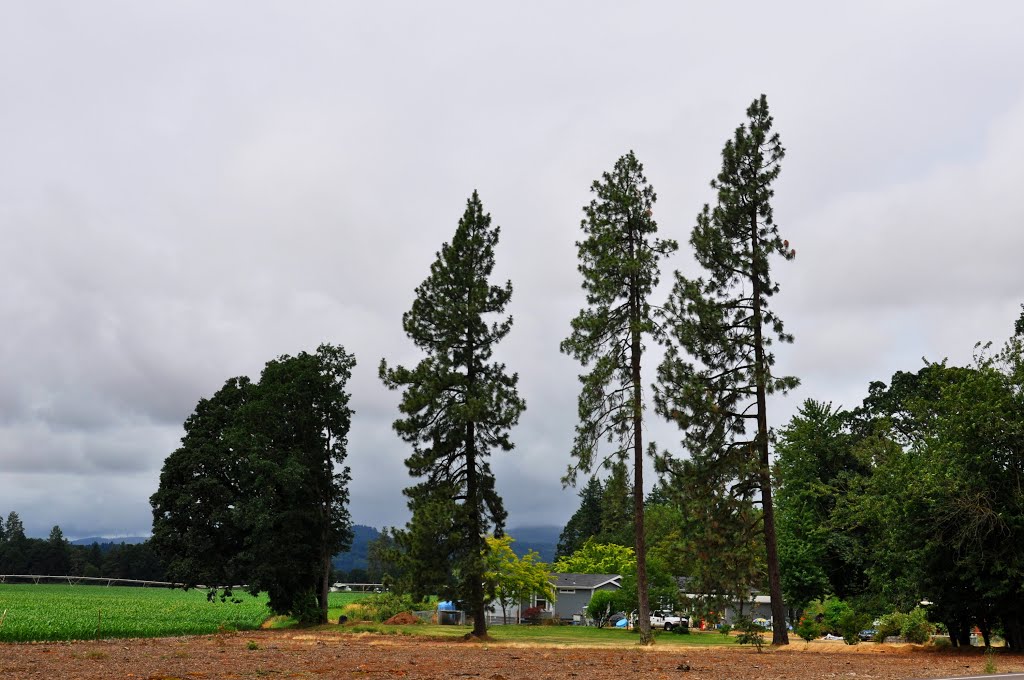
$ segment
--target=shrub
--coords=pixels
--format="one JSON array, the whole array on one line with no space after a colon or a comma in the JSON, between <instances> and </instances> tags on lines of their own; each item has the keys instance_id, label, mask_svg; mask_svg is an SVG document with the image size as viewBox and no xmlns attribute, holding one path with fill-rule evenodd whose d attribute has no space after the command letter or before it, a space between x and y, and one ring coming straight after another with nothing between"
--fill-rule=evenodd
<instances>
[{"instance_id":1,"label":"shrub","mask_svg":"<svg viewBox=\"0 0 1024 680\"><path fill-rule=\"evenodd\" d=\"M718 629L722 635L729 635L733 628L730 624L724 623L721 623Z\"/></svg>"},{"instance_id":2,"label":"shrub","mask_svg":"<svg viewBox=\"0 0 1024 680\"><path fill-rule=\"evenodd\" d=\"M901 635L907 615L900 612L892 612L881 617L877 629L877 636L883 640L888 637Z\"/></svg>"},{"instance_id":3,"label":"shrub","mask_svg":"<svg viewBox=\"0 0 1024 680\"><path fill-rule=\"evenodd\" d=\"M608 623L608 619L616 609L618 602L617 594L610 591L598 591L594 593L589 602L586 609L587 616L594 620L595 624L598 628L602 628Z\"/></svg>"},{"instance_id":4,"label":"shrub","mask_svg":"<svg viewBox=\"0 0 1024 680\"><path fill-rule=\"evenodd\" d=\"M808 643L813 640L819 637L823 634L823 629L821 624L816 621L814 617L806 615L799 619L798 623L794 628L794 632Z\"/></svg>"},{"instance_id":5,"label":"shrub","mask_svg":"<svg viewBox=\"0 0 1024 680\"><path fill-rule=\"evenodd\" d=\"M739 632L737 638L737 642L742 645L753 645L760 652L764 643L763 632L764 630L760 625L754 624L752 620L746 617L738 617L734 626Z\"/></svg>"},{"instance_id":6,"label":"shrub","mask_svg":"<svg viewBox=\"0 0 1024 680\"><path fill-rule=\"evenodd\" d=\"M920 644L928 642L934 630L934 626L927 620L927 612L920 607L917 607L905 616L901 630L901 635L909 642Z\"/></svg>"},{"instance_id":7,"label":"shrub","mask_svg":"<svg viewBox=\"0 0 1024 680\"><path fill-rule=\"evenodd\" d=\"M690 634L690 629L688 623L685 621L672 628L672 633L679 635L686 635Z\"/></svg>"},{"instance_id":8,"label":"shrub","mask_svg":"<svg viewBox=\"0 0 1024 680\"><path fill-rule=\"evenodd\" d=\"M861 641L859 636L860 632L869 626L872 620L870 615L857 612L849 607L840 614L838 625L838 633L848 645L856 645Z\"/></svg>"},{"instance_id":9,"label":"shrub","mask_svg":"<svg viewBox=\"0 0 1024 680\"><path fill-rule=\"evenodd\" d=\"M409 595L399 595L389 592L383 592L370 595L359 602L364 612L368 614L370 619L377 622L383 622L400 613L414 610L415 604Z\"/></svg>"},{"instance_id":10,"label":"shrub","mask_svg":"<svg viewBox=\"0 0 1024 680\"><path fill-rule=\"evenodd\" d=\"M522 621L529 625L536 625L540 624L541 608L533 606L526 609L522 612Z\"/></svg>"},{"instance_id":11,"label":"shrub","mask_svg":"<svg viewBox=\"0 0 1024 680\"><path fill-rule=\"evenodd\" d=\"M871 621L870 617L861 616L857 618L854 608L848 603L835 597L830 597L823 601L817 600L810 602L804 611L804 618L809 619L820 626L818 635L832 634L846 637L842 631L851 627L856 623L864 624L854 632L858 633L869 625Z\"/></svg>"}]
</instances>

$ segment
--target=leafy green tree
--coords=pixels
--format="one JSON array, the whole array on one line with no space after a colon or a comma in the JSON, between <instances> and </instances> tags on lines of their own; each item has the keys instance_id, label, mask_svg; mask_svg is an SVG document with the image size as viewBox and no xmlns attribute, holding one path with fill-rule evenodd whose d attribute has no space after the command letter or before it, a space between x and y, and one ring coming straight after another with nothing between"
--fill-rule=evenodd
<instances>
[{"instance_id":1,"label":"leafy green tree","mask_svg":"<svg viewBox=\"0 0 1024 680\"><path fill-rule=\"evenodd\" d=\"M837 503L862 476L870 472L864 456L858 454L866 449L857 445L858 437L850 432L851 414L813 400L807 400L779 435L776 447L777 520L779 536L779 553L784 595L790 606L801 608L809 602L833 594L845 599L863 592L866 587L863 576L866 565L854 559L862 542L856 532L836 531L832 521Z\"/></svg>"},{"instance_id":2,"label":"leafy green tree","mask_svg":"<svg viewBox=\"0 0 1024 680\"><path fill-rule=\"evenodd\" d=\"M414 449L406 463L411 475L424 480L405 490L413 516L409 529L409 552L416 595L439 591L458 595L468 606L474 618L474 635L486 634L483 555L490 526L500 536L506 516L488 461L491 450L511 451L510 434L526 404L517 394L518 374L509 374L503 364L492 360L495 347L511 330L512 318L502 316L512 294L511 281L500 287L489 282L494 266L494 250L501 231L484 212L479 197L474 190L451 242L443 245L425 281L417 288L412 308L403 317L404 332L427 356L413 368L380 366L379 375L388 388L403 390L399 408L403 416L394 422L396 433Z\"/></svg>"},{"instance_id":3,"label":"leafy green tree","mask_svg":"<svg viewBox=\"0 0 1024 680\"><path fill-rule=\"evenodd\" d=\"M242 407L255 397L256 387L246 377L230 378L210 399L202 398L184 424L185 434L178 449L164 461L158 491L150 498L154 516L152 543L165 561L170 579L188 586L202 584L217 586L248 582L247 566L241 558L246 540L244 514L246 497L254 491L249 468L245 431L240 421Z\"/></svg>"},{"instance_id":4,"label":"leafy green tree","mask_svg":"<svg viewBox=\"0 0 1024 680\"><path fill-rule=\"evenodd\" d=\"M295 357L285 356L267 363L262 373L256 398L241 410L244 426L251 437L252 453L249 460L251 481L262 492L247 499L245 520L246 538L243 555L249 566L249 585L267 591L272 608L282 609L311 591L320 609L319 623L326 623L332 556L350 547L352 538L351 521L348 509L350 473L344 462L347 455L347 437L351 422L350 395L345 389L356 359L339 346L321 345L315 354L301 353Z\"/></svg>"},{"instance_id":5,"label":"leafy green tree","mask_svg":"<svg viewBox=\"0 0 1024 680\"><path fill-rule=\"evenodd\" d=\"M498 538L491 536L487 537L487 551L484 557L486 568L484 580L488 596L497 600L501 606L504 622L507 623L507 609L514 604L528 600L533 594L552 602L556 596L555 589L549 578L549 570L548 565L540 561L538 553L531 550L520 559L511 548L514 539L508 535Z\"/></svg>"},{"instance_id":6,"label":"leafy green tree","mask_svg":"<svg viewBox=\"0 0 1024 680\"><path fill-rule=\"evenodd\" d=\"M648 581L648 601L654 603L659 610L675 611L679 606L679 586L672 574L668 564L655 555L649 554L647 559L646 570ZM622 572L621 589L617 592L619 608L625 611L637 611L639 606L639 590L635 564L631 564Z\"/></svg>"},{"instance_id":7,"label":"leafy green tree","mask_svg":"<svg viewBox=\"0 0 1024 680\"><path fill-rule=\"evenodd\" d=\"M678 272L665 313L670 341L658 374L655 402L657 411L684 430L684 446L697 466L727 468L728 474L712 473L711 477L731 476L736 482L728 489L731 495L761 504L772 615L777 623L785 620L777 552L769 454L769 436L766 396L795 387L798 379L773 375L772 341L791 342L793 337L784 332L782 322L769 307L769 300L780 290L770 274L770 258L777 255L790 260L796 253L779 235L771 204L784 150L773 128L766 99L763 95L747 109L748 122L738 127L722 151L722 170L710 185L718 191L716 207L704 206L690 239L697 261L707 276L689 279ZM772 644L788 644L786 627L775 625ZM673 469L671 461L663 461L662 469Z\"/></svg>"},{"instance_id":8,"label":"leafy green tree","mask_svg":"<svg viewBox=\"0 0 1024 680\"><path fill-rule=\"evenodd\" d=\"M568 521L560 535L556 550L556 558L570 555L584 545L587 539L600 535L602 528L602 508L603 488L601 480L595 476L590 478L586 485L579 491L580 506Z\"/></svg>"},{"instance_id":9,"label":"leafy green tree","mask_svg":"<svg viewBox=\"0 0 1024 680\"><path fill-rule=\"evenodd\" d=\"M573 482L578 471L590 472L596 463L631 460L633 472L633 530L640 600L638 616L641 644L652 643L647 588L643 495L643 402L641 366L644 350L644 337L659 337L659 327L655 322L649 299L659 280L659 260L677 249L675 241L654 238L658 227L651 214L657 196L643 174L643 167L631 151L616 162L614 169L590 186L595 197L584 209L583 240L577 242L579 265L588 306L572 320L572 334L561 343L561 350L577 359L589 371L580 376L581 390L578 402L579 417L572 454L573 460L564 482ZM610 451L598 452L602 440L612 445Z\"/></svg>"},{"instance_id":10,"label":"leafy green tree","mask_svg":"<svg viewBox=\"0 0 1024 680\"><path fill-rule=\"evenodd\" d=\"M321 345L315 354L302 353L268 362L257 385L244 378L233 378L209 400L203 399L186 422L182 446L164 461L159 490L150 498L154 516L153 550L167 562L169 577L189 587L200 583L225 586L244 582L252 595L266 590L272 610L296 614L310 622L326 622L330 556L348 547L352 536L347 508L349 472L343 465L352 411L345 388L356 360L341 347Z\"/></svg>"},{"instance_id":11,"label":"leafy green tree","mask_svg":"<svg viewBox=\"0 0 1024 680\"><path fill-rule=\"evenodd\" d=\"M408 534L403 530L393 527L385 527L380 533L378 537L369 543L367 554L368 568L372 580L382 582L387 590L403 594L412 592L411 577L407 569L407 554Z\"/></svg>"},{"instance_id":12,"label":"leafy green tree","mask_svg":"<svg viewBox=\"0 0 1024 680\"><path fill-rule=\"evenodd\" d=\"M618 574L620 575L633 572L637 568L634 549L616 544L602 543L589 539L584 546L569 556L560 558L553 565L554 571L560 573Z\"/></svg>"},{"instance_id":13,"label":"leafy green tree","mask_svg":"<svg viewBox=\"0 0 1024 680\"><path fill-rule=\"evenodd\" d=\"M586 607L586 612L588 617L593 620L597 628L603 628L609 621L612 614L622 610L619 593L615 591L601 590L594 592Z\"/></svg>"}]
</instances>

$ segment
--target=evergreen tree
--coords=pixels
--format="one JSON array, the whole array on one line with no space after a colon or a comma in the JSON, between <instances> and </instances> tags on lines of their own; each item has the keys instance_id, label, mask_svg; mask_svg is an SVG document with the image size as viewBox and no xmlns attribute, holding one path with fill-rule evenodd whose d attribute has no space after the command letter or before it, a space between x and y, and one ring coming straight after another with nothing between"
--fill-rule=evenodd
<instances>
[{"instance_id":1,"label":"evergreen tree","mask_svg":"<svg viewBox=\"0 0 1024 680\"><path fill-rule=\"evenodd\" d=\"M70 573L71 567L71 552L69 544L65 538L59 525L55 525L52 529L46 542L41 546L39 564L35 572L50 575L65 575Z\"/></svg>"},{"instance_id":2,"label":"evergreen tree","mask_svg":"<svg viewBox=\"0 0 1024 680\"><path fill-rule=\"evenodd\" d=\"M15 511L11 511L8 516L5 530L6 540L10 543L21 543L26 540L26 536L24 526L19 514Z\"/></svg>"},{"instance_id":3,"label":"evergreen tree","mask_svg":"<svg viewBox=\"0 0 1024 680\"><path fill-rule=\"evenodd\" d=\"M580 506L568 521L560 535L556 550L556 558L567 557L582 547L588 538L599 535L601 531L601 516L603 489L601 481L596 476L591 478L579 493L580 501Z\"/></svg>"},{"instance_id":4,"label":"evergreen tree","mask_svg":"<svg viewBox=\"0 0 1024 680\"><path fill-rule=\"evenodd\" d=\"M611 464L609 477L605 480L601 500L599 541L606 543L616 543L627 546L634 543L633 537L635 520L633 503L634 489L630 481L628 468L624 462L620 460Z\"/></svg>"},{"instance_id":5,"label":"evergreen tree","mask_svg":"<svg viewBox=\"0 0 1024 680\"><path fill-rule=\"evenodd\" d=\"M722 151L723 168L711 185L718 192L716 207L703 206L690 240L696 259L707 277L689 279L678 272L666 311L670 340L665 359L659 368L655 402L658 412L684 429L684 445L697 466L725 469L725 475L735 481L727 490L734 497L761 502L769 584L774 622L773 644L788 644L778 562L769 458L769 435L765 397L797 386L797 378L773 375L774 356L770 350L773 340L792 342L792 337L784 332L782 322L769 308L769 299L780 290L770 275L769 257L777 254L788 260L796 254L779 235L772 213L773 183L779 173L784 150L773 130L766 99L763 95L747 109L748 123L738 127ZM664 460L663 468L679 468ZM711 478L722 478L722 473L712 471Z\"/></svg>"},{"instance_id":6,"label":"evergreen tree","mask_svg":"<svg viewBox=\"0 0 1024 680\"><path fill-rule=\"evenodd\" d=\"M489 283L500 229L492 224L474 190L451 242L443 245L425 281L417 288L412 308L403 317L404 332L427 356L413 368L390 367L382 360L379 373L386 387L403 390L399 408L403 416L394 422L394 429L414 450L406 461L410 474L423 481L405 490L413 515L409 528L409 557L413 564L414 593L421 595L436 589L447 595L456 595L466 603L474 619L474 635L486 634L484 577L487 534L493 525L495 536L501 536L506 514L487 459L493 450L511 451L509 432L526 406L516 391L518 377L492 358L496 344L510 332L512 319L503 315L512 293L511 281L502 286Z\"/></svg>"},{"instance_id":7,"label":"evergreen tree","mask_svg":"<svg viewBox=\"0 0 1024 680\"><path fill-rule=\"evenodd\" d=\"M659 331L648 300L659 279L658 261L678 248L674 241L654 238L658 228L651 214L656 197L632 151L618 160L612 171L593 183L590 190L596 196L585 209L581 226L586 237L577 243L579 264L588 306L572 321L572 334L561 343L561 349L590 370L579 377L582 385L578 403L579 417L572 454L574 460L564 481L572 484L578 471L590 472L598 461L632 460L634 479L633 484L634 542L636 551L639 606L638 621L642 644L652 643L647 596L646 554L643 519L643 403L641 369L645 336L658 337ZM613 447L604 453L598 449L604 439Z\"/></svg>"}]
</instances>

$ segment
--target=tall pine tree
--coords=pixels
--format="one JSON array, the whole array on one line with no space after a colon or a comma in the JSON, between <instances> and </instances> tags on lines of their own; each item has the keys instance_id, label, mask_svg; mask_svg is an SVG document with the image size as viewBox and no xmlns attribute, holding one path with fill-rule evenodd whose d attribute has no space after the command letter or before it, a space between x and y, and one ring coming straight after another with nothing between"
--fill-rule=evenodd
<instances>
[{"instance_id":1,"label":"tall pine tree","mask_svg":"<svg viewBox=\"0 0 1024 680\"><path fill-rule=\"evenodd\" d=\"M513 319L503 315L512 293L511 281L502 286L489 284L499 235L474 190L451 242L443 244L426 280L417 289L412 308L402 317L405 333L427 356L413 368L390 367L382 360L379 373L386 386L404 391L399 408L403 416L394 422L394 429L414 450L406 462L411 475L423 481L405 490L413 515L409 530L414 592L420 595L435 589L464 601L474 618L474 635L486 634L484 579L486 536L491 526L500 537L506 515L488 461L491 450L512 450L509 434L526 405L517 392L518 375L507 373L505 366L492 360L495 345L509 333Z\"/></svg>"},{"instance_id":2,"label":"tall pine tree","mask_svg":"<svg viewBox=\"0 0 1024 680\"><path fill-rule=\"evenodd\" d=\"M641 369L645 336L659 335L648 300L659 279L659 259L677 249L675 241L653 238L658 229L651 212L656 196L632 151L617 161L613 170L591 185L595 198L584 209L585 217L581 224L585 238L577 243L579 264L588 306L572 321L572 334L561 343L561 349L590 370L579 377L582 385L578 403L579 420L572 452L574 460L564 481L570 484L578 471L590 472L596 464L631 459L633 467L634 534L639 602L638 621L642 644L653 641L650 630L643 514L643 403ZM602 440L612 445L608 451L598 452Z\"/></svg>"},{"instance_id":3,"label":"tall pine tree","mask_svg":"<svg viewBox=\"0 0 1024 680\"><path fill-rule=\"evenodd\" d=\"M784 332L782 322L769 308L770 298L780 290L770 275L770 257L777 255L789 260L796 254L780 236L774 222L771 201L784 152L778 134L774 134L766 99L763 95L747 109L748 122L738 127L722 151L722 169L711 185L718 193L716 207L704 206L690 240L698 263L707 276L690 279L678 273L666 310L670 339L665 359L659 369L655 398L656 410L684 430L684 444L695 465L705 467L707 476L720 479L723 472L734 481L726 492L736 498L761 503L768 575L774 622L773 644L788 644L778 564L769 457L769 434L766 407L766 395L796 387L798 379L773 375L774 356L770 350L773 340L792 342L792 337ZM665 460L665 467L679 471L681 466Z\"/></svg>"},{"instance_id":4,"label":"tall pine tree","mask_svg":"<svg viewBox=\"0 0 1024 680\"><path fill-rule=\"evenodd\" d=\"M601 523L603 487L600 479L595 476L590 478L586 485L579 491L580 506L568 521L559 537L555 555L556 559L560 557L567 557L583 546L587 539L599 535L602 527Z\"/></svg>"}]
</instances>

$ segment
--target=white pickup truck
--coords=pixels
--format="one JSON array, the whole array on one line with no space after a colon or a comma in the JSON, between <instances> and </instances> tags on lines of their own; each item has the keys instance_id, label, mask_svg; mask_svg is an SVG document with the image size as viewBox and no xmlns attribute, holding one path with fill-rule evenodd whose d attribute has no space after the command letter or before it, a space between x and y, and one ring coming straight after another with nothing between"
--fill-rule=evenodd
<instances>
[{"instance_id":1,"label":"white pickup truck","mask_svg":"<svg viewBox=\"0 0 1024 680\"><path fill-rule=\"evenodd\" d=\"M674 628L680 626L688 626L688 621L686 618L674 615L668 612L658 610L651 612L650 619L650 624L652 629L662 629L666 631L670 631Z\"/></svg>"}]
</instances>

